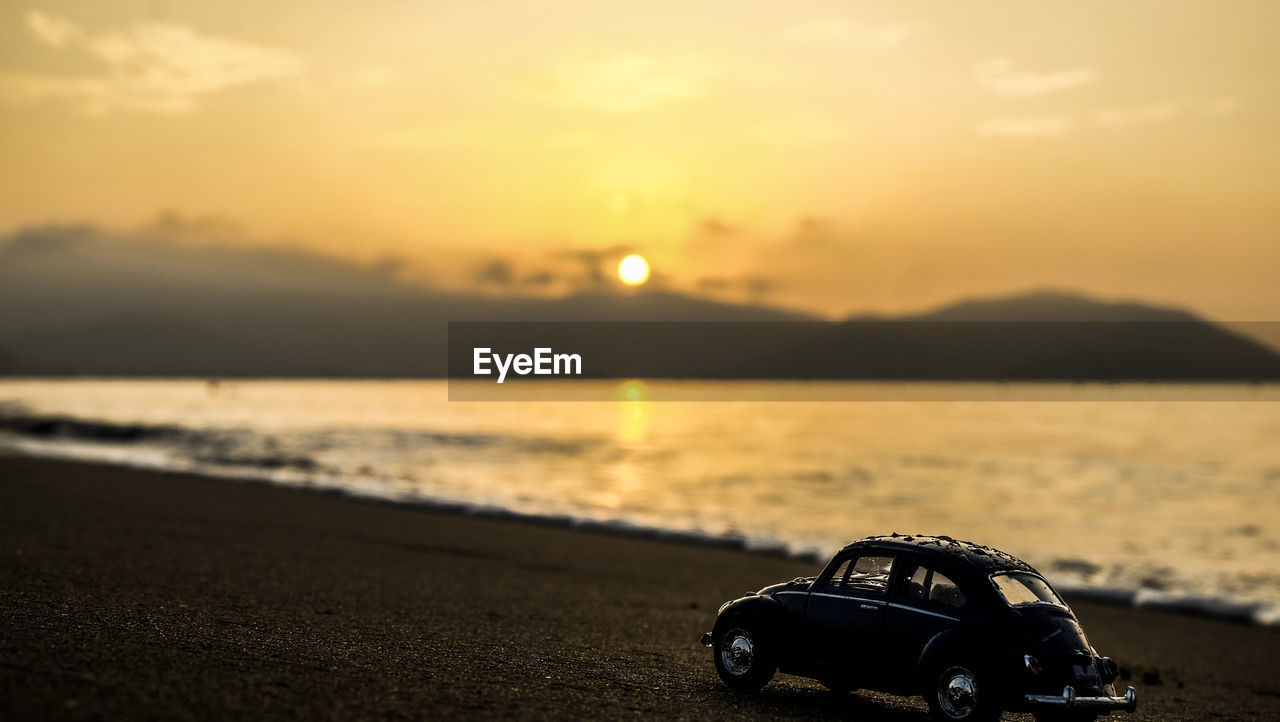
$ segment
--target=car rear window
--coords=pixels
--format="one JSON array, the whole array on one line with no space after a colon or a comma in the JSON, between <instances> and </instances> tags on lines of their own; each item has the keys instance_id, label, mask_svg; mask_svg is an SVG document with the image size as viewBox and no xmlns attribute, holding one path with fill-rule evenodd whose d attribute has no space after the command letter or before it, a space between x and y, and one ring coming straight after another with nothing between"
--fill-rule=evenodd
<instances>
[{"instance_id":1,"label":"car rear window","mask_svg":"<svg viewBox=\"0 0 1280 722\"><path fill-rule=\"evenodd\" d=\"M1022 572L1012 572L994 575L992 579L1001 595L1010 606L1017 606L1027 604L1047 603L1065 607L1066 605L1047 582L1034 574Z\"/></svg>"}]
</instances>

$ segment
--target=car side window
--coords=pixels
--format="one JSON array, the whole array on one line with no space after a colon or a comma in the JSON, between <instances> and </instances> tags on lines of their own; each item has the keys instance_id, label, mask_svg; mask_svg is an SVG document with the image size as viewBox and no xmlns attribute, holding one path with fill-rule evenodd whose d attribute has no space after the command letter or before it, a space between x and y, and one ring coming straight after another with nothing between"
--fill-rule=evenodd
<instances>
[{"instance_id":1,"label":"car side window","mask_svg":"<svg viewBox=\"0 0 1280 722\"><path fill-rule=\"evenodd\" d=\"M936 603L953 607L962 607L966 600L964 595L956 584L946 576L938 572L933 572L929 590L929 600Z\"/></svg>"},{"instance_id":2,"label":"car side window","mask_svg":"<svg viewBox=\"0 0 1280 722\"><path fill-rule=\"evenodd\" d=\"M917 563L908 566L901 578L899 593L903 599L914 601L927 601L935 604L953 607L963 607L966 597L948 576Z\"/></svg>"},{"instance_id":3,"label":"car side window","mask_svg":"<svg viewBox=\"0 0 1280 722\"><path fill-rule=\"evenodd\" d=\"M893 556L860 556L853 561L848 575L841 586L851 590L883 594L887 591L889 576L893 561Z\"/></svg>"},{"instance_id":4,"label":"car side window","mask_svg":"<svg viewBox=\"0 0 1280 722\"><path fill-rule=\"evenodd\" d=\"M828 586L842 587L848 575L852 560L846 560L840 564L832 575L827 581Z\"/></svg>"},{"instance_id":5,"label":"car side window","mask_svg":"<svg viewBox=\"0 0 1280 722\"><path fill-rule=\"evenodd\" d=\"M928 587L928 581L929 569L916 563L913 569L904 574L902 578L901 594L905 599L924 600Z\"/></svg>"}]
</instances>

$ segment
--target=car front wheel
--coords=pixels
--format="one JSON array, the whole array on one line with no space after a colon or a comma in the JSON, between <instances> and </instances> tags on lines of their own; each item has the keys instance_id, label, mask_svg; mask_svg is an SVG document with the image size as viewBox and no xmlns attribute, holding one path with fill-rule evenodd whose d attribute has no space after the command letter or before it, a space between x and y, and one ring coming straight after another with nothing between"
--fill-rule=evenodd
<instances>
[{"instance_id":1,"label":"car front wheel","mask_svg":"<svg viewBox=\"0 0 1280 722\"><path fill-rule=\"evenodd\" d=\"M1001 712L996 691L986 675L976 665L965 663L942 665L926 687L926 697L932 719L948 722L990 722L998 720Z\"/></svg>"},{"instance_id":2,"label":"car front wheel","mask_svg":"<svg viewBox=\"0 0 1280 722\"><path fill-rule=\"evenodd\" d=\"M745 693L757 691L770 681L776 670L776 662L768 645L761 635L743 625L728 625L727 629L714 641L714 658L717 671L724 682L734 691Z\"/></svg>"}]
</instances>

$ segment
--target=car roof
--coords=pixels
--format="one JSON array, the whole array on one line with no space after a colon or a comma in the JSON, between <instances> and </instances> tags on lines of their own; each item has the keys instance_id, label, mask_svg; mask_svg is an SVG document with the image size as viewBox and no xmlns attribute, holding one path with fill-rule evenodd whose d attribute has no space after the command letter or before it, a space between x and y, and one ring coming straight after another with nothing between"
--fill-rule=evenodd
<instances>
[{"instance_id":1,"label":"car roof","mask_svg":"<svg viewBox=\"0 0 1280 722\"><path fill-rule=\"evenodd\" d=\"M1030 565L1017 558L1002 551L982 545L945 536L919 535L905 535L896 533L888 536L870 536L851 543L843 548L841 552L867 548L911 551L932 559L941 559L988 573L1000 571L1026 571L1036 573Z\"/></svg>"}]
</instances>

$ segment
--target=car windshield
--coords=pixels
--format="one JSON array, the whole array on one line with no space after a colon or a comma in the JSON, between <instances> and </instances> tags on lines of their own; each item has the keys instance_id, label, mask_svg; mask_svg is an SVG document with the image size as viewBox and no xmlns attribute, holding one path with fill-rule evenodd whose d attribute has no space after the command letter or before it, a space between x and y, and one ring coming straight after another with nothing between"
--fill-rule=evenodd
<instances>
[{"instance_id":1,"label":"car windshield","mask_svg":"<svg viewBox=\"0 0 1280 722\"><path fill-rule=\"evenodd\" d=\"M1066 605L1048 583L1038 576L1024 572L1010 572L993 575L992 579L1001 595L1010 606L1044 603L1065 607Z\"/></svg>"}]
</instances>

